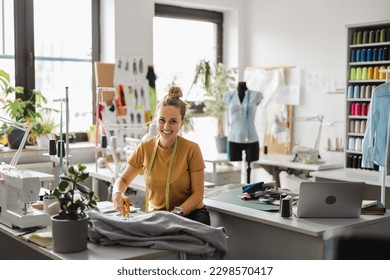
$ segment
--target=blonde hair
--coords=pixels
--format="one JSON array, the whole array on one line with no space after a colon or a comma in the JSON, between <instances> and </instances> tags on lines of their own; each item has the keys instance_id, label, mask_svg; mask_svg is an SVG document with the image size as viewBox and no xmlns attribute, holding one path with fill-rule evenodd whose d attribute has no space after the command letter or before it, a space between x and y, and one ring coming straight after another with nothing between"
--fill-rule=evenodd
<instances>
[{"instance_id":1,"label":"blonde hair","mask_svg":"<svg viewBox=\"0 0 390 280\"><path fill-rule=\"evenodd\" d=\"M168 94L164 97L162 101L159 102L156 112L163 106L173 106L179 109L180 110L180 114L183 120L185 118L186 110L189 106L190 105L186 102L180 99L183 95L181 88L177 86L171 86L169 89Z\"/></svg>"}]
</instances>

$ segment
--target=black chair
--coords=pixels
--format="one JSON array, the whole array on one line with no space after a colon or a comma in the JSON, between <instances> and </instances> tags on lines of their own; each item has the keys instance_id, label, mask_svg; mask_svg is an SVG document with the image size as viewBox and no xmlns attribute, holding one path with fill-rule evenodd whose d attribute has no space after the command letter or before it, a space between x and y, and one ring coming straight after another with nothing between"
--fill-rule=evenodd
<instances>
[{"instance_id":1,"label":"black chair","mask_svg":"<svg viewBox=\"0 0 390 280\"><path fill-rule=\"evenodd\" d=\"M335 259L342 260L390 260L390 238L373 237L363 236L342 236L337 239L337 244L335 248Z\"/></svg>"}]
</instances>

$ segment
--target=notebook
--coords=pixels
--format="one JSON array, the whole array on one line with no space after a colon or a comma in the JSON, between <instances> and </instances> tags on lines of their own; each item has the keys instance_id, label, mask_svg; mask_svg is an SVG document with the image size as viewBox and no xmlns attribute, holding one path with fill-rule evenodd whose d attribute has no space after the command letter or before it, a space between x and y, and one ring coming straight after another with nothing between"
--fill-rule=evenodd
<instances>
[{"instance_id":1,"label":"notebook","mask_svg":"<svg viewBox=\"0 0 390 280\"><path fill-rule=\"evenodd\" d=\"M301 218L305 217L320 218L356 218L360 216L365 185L365 182L321 182L302 182L300 186L298 205L297 213L297 217Z\"/></svg>"}]
</instances>

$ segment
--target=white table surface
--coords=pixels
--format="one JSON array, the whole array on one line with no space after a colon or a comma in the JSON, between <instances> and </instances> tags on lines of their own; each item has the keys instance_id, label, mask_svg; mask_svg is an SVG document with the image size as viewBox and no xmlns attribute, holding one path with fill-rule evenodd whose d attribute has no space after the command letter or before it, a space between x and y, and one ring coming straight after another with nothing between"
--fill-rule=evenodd
<instances>
[{"instance_id":1,"label":"white table surface","mask_svg":"<svg viewBox=\"0 0 390 280\"><path fill-rule=\"evenodd\" d=\"M342 168L341 169L331 170L325 170L311 173L314 178L319 178L337 180L345 181L358 182L364 181L368 184L381 186L382 182L382 173L378 171L373 171L360 169ZM387 176L386 185L388 188L390 185L390 176Z\"/></svg>"},{"instance_id":2,"label":"white table surface","mask_svg":"<svg viewBox=\"0 0 390 280\"><path fill-rule=\"evenodd\" d=\"M289 218L282 218L278 212L271 212L254 209L216 200L211 197L206 196L204 200L205 205L210 208L226 214L249 220L263 224L272 225L272 226L304 234L318 237L323 235L325 231L343 230L362 227L372 224L381 223L385 221L390 221L390 214L389 212L384 215L362 215L358 218L338 218L340 219L332 218L297 218L296 213L297 207L293 206L293 216Z\"/></svg>"},{"instance_id":3,"label":"white table surface","mask_svg":"<svg viewBox=\"0 0 390 280\"><path fill-rule=\"evenodd\" d=\"M343 162L333 162L321 161L317 163L313 164L307 164L299 162L293 162L294 155L289 154L262 154L258 161L254 161L253 164L254 166L259 165L264 165L275 166L283 168L287 168L305 170L312 171L325 170L341 168L343 167Z\"/></svg>"},{"instance_id":4,"label":"white table surface","mask_svg":"<svg viewBox=\"0 0 390 280\"><path fill-rule=\"evenodd\" d=\"M26 240L19 236L22 231L10 228L0 223L0 243L3 251L0 255L6 255L8 250L12 250L12 248L7 248L7 246L11 246L12 242L19 242L22 246L23 250L31 250L36 251L37 254L53 259L74 260L115 260L138 259L145 259L174 258L178 258L178 253L166 250L157 250L144 247L133 247L117 245L109 246L98 245L91 242L88 242L86 250L74 253L58 253L53 251L52 248L44 248ZM23 258L23 252L15 252L18 254Z\"/></svg>"},{"instance_id":5,"label":"white table surface","mask_svg":"<svg viewBox=\"0 0 390 280\"><path fill-rule=\"evenodd\" d=\"M86 170L93 179L93 185L92 187L95 193L99 192L98 191L98 184L95 180L100 180L108 182L114 183L115 177L114 171L115 169L115 165L116 164L112 163L109 164L112 171L109 170L111 169L105 168L97 168L96 170L96 164L94 163L87 163L89 164L84 164L87 168L87 170ZM144 193L146 189L145 184L144 177L141 173L134 178L134 179L130 185L130 187L136 190L143 191ZM215 184L208 182L205 181L205 187L208 188L212 188L216 185Z\"/></svg>"}]
</instances>

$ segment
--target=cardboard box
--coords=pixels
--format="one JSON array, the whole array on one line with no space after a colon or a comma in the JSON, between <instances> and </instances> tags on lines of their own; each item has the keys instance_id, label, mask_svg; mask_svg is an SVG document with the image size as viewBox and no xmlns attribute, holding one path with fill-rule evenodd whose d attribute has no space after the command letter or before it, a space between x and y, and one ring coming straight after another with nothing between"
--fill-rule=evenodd
<instances>
[{"instance_id":1,"label":"cardboard box","mask_svg":"<svg viewBox=\"0 0 390 280\"><path fill-rule=\"evenodd\" d=\"M99 87L106 87L113 88L114 86L114 74L115 64L111 63L95 62L95 76L96 86ZM103 101L107 103L109 103L113 101L115 97L115 91L102 91L100 92L99 93L99 102Z\"/></svg>"}]
</instances>

